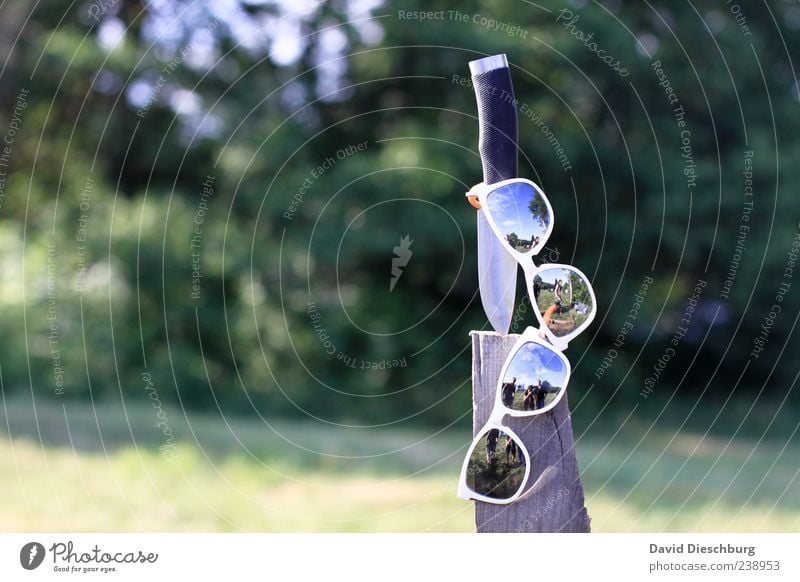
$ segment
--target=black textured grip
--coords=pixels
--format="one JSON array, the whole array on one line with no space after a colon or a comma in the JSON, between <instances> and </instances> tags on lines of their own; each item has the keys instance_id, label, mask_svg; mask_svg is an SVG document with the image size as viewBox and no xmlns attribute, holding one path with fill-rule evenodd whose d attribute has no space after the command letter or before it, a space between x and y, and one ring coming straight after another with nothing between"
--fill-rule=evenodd
<instances>
[{"instance_id":1,"label":"black textured grip","mask_svg":"<svg viewBox=\"0 0 800 582\"><path fill-rule=\"evenodd\" d=\"M472 76L478 107L480 131L479 146L483 167L484 183L489 184L517 177L518 166L517 125L517 114L510 72L507 66L484 72Z\"/></svg>"}]
</instances>

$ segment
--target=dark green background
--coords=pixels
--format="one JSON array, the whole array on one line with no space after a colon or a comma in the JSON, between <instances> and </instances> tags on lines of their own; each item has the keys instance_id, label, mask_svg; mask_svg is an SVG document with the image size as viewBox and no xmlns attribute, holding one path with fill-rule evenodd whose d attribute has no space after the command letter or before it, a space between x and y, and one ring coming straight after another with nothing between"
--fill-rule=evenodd
<instances>
[{"instance_id":1,"label":"dark green background","mask_svg":"<svg viewBox=\"0 0 800 582\"><path fill-rule=\"evenodd\" d=\"M3 275L0 285L0 358L4 393L29 392L40 398L112 400L148 398L142 373L149 372L161 399L187 408L369 424L412 422L441 426L470 422L470 330L488 327L477 293L475 212L464 202L463 191L482 178L473 90L454 76L468 77L467 61L500 51L509 55L517 98L552 130L572 165L567 172L535 121L520 115L520 174L542 185L557 214L548 258L574 264L590 275L600 310L594 325L567 351L575 369L569 392L577 423L589 423L599 414L610 428L631 412L696 424L758 431L796 427L798 281L793 281L759 358L749 356L778 290L798 226L798 92L795 70L800 22L797 2L742 3L750 34L743 33L726 2L540 2L397 2L358 12L359 3L331 2L294 21L304 47L294 62L275 64L280 6L242 4L234 23L249 22L253 35L244 45L233 21L220 16L209 35L191 36L211 23L211 2L168 1L160 12L136 2L111 3L103 25L89 17L90 3L7 1L0 11L0 130L8 128L21 89L29 92L13 144L0 217ZM745 151L753 151L754 206L730 297L720 298L737 244L743 206ZM652 65L658 60L686 114L697 184L689 190L675 113ZM648 398L640 396L645 382L668 349L699 279L706 282L688 330ZM215 177L200 235L200 299L192 299L192 237L205 179ZM394 290L389 292L393 249L409 234L413 254ZM646 276L654 280L622 348L613 346ZM457 10L469 19L419 21L398 18L398 10ZM630 71L621 77L571 32L582 30ZM75 288L81 215L85 215L87 280L81 293ZM161 74L167 82L141 117L133 86L152 87ZM127 28L122 42L112 51L98 43L112 18ZM56 347L63 372L63 394L56 394L52 349ZM177 115L174 106L193 90L196 110ZM522 28L490 31L475 14ZM613 348L614 362L599 380L594 373ZM568 29L558 11L565 6L580 18ZM284 216L305 181L303 197L290 220ZM365 142L367 147L338 159L336 151ZM194 54L164 72L183 47ZM79 206L88 180L92 181L88 210ZM389 362L388 369L360 369L363 362ZM515 331L533 322L529 304ZM336 49L335 28L347 42ZM213 46L209 62L196 56ZM335 352L326 353L322 328ZM362 21L372 15L372 36ZM57 344L48 341L55 321Z\"/></svg>"}]
</instances>

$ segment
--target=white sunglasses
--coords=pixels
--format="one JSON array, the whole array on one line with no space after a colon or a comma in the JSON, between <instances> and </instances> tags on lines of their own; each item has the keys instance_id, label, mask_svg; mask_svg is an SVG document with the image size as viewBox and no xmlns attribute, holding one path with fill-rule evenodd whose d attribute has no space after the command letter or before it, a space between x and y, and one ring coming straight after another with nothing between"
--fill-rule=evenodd
<instances>
[{"instance_id":1,"label":"white sunglasses","mask_svg":"<svg viewBox=\"0 0 800 582\"><path fill-rule=\"evenodd\" d=\"M494 404L487 423L477 434L470 447L463 464L458 489L458 497L498 504L507 504L513 502L522 494L530 473L530 455L519 436L503 422L505 416L524 417L542 414L552 409L561 399L566 391L571 372L571 367L566 357L541 338L536 328L528 327L515 344L505 362L498 380Z\"/></svg>"},{"instance_id":2,"label":"white sunglasses","mask_svg":"<svg viewBox=\"0 0 800 582\"><path fill-rule=\"evenodd\" d=\"M541 189L533 182L519 177L488 185L481 183L473 187L466 195L476 207L482 208L492 230L499 240L505 242L504 247L517 261L523 269L529 296L539 323L542 336L547 338L557 350L563 351L571 340L582 332L594 319L596 312L596 301L594 291L585 274L571 265L557 264L544 264L537 266L533 261L533 256L543 249L553 229L553 212L551 204ZM566 318L555 317L566 314Z\"/></svg>"},{"instance_id":3,"label":"white sunglasses","mask_svg":"<svg viewBox=\"0 0 800 582\"><path fill-rule=\"evenodd\" d=\"M495 235L523 268L529 295L541 328L528 327L519 338L507 357L498 380L494 404L488 421L473 440L463 464L458 487L458 497L496 504L510 504L524 494L530 474L530 454L519 436L503 422L505 417L528 417L543 414L554 408L566 392L571 372L569 361L562 353L570 341L590 324L597 312L594 292L585 274L575 267L561 264L534 265L533 258L545 245L553 229L553 213L551 205L542 191L535 183L524 179L510 179L490 185L478 184L467 193L472 205L483 210Z\"/></svg>"}]
</instances>

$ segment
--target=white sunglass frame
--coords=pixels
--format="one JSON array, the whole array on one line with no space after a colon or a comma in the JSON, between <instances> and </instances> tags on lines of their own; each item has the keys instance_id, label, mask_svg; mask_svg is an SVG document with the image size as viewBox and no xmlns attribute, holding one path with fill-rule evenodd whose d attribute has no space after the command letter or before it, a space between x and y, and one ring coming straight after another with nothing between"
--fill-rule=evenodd
<instances>
[{"instance_id":1,"label":"white sunglass frame","mask_svg":"<svg viewBox=\"0 0 800 582\"><path fill-rule=\"evenodd\" d=\"M501 370L495 390L495 401L488 420L473 439L463 462L458 485L458 496L463 499L480 501L495 504L505 505L515 502L527 489L527 483L530 476L530 455L523 441L504 421L505 416L518 417L531 417L543 414L553 409L563 397L567 390L571 376L571 365L562 352L546 341L540 335L539 330L533 327L528 327L520 336L508 355ZM508 369L514 358L527 343L534 343L551 351L565 365L565 377L562 388L555 397L548 405L541 409L531 411L517 410L510 409L503 404L501 390ZM525 458L525 473L521 485L515 494L508 498L496 498L483 495L469 488L467 484L467 475L471 458L474 452L488 431L495 428L508 435L515 441Z\"/></svg>"},{"instance_id":2,"label":"white sunglass frame","mask_svg":"<svg viewBox=\"0 0 800 582\"><path fill-rule=\"evenodd\" d=\"M589 326L596 316L596 297L592 286L587 276L579 269L571 265L556 263L547 263L537 266L533 259L544 247L552 232L555 220L553 209L547 197L539 186L532 181L522 178L514 178L489 185L482 182L474 186L466 193L466 197L476 197L493 232L504 249L514 257L518 264L522 267L531 304L539 324L540 335L547 338L557 351L564 351L568 346L569 342L580 334ZM550 217L545 233L540 239L529 251L521 252L505 244L503 232L496 223L489 209L488 196L495 191L512 184L523 184L532 188L543 200L548 210ZM555 335L550 329L539 310L533 291L533 281L536 275L550 269L560 269L575 272L584 281L592 301L592 305L587 315L587 319L577 328L571 332L562 336Z\"/></svg>"}]
</instances>

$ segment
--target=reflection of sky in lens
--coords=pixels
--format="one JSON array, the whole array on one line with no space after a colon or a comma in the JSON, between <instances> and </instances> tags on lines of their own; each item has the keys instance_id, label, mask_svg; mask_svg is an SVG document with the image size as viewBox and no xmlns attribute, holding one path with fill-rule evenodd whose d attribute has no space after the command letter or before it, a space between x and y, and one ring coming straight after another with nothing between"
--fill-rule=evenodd
<instances>
[{"instance_id":1,"label":"reflection of sky in lens","mask_svg":"<svg viewBox=\"0 0 800 582\"><path fill-rule=\"evenodd\" d=\"M515 233L520 239L529 240L533 237L542 237L546 232L550 217L546 210L546 206L538 193L530 186L526 184L512 184L500 188L489 194L487 199L489 210L493 219L501 231L505 234ZM542 220L534 215L530 208L530 204L535 196L540 202L540 216Z\"/></svg>"},{"instance_id":2,"label":"reflection of sky in lens","mask_svg":"<svg viewBox=\"0 0 800 582\"><path fill-rule=\"evenodd\" d=\"M563 387L566 374L565 365L554 352L538 344L532 343L526 343L517 353L512 360L505 375L504 382L511 381L511 377L516 377L516 384L525 386L537 384L539 380L550 382L555 387Z\"/></svg>"},{"instance_id":3,"label":"reflection of sky in lens","mask_svg":"<svg viewBox=\"0 0 800 582\"><path fill-rule=\"evenodd\" d=\"M557 279L562 281L562 283L568 282L569 276L569 271L565 269L547 269L538 273L538 274L544 283L550 284L554 284Z\"/></svg>"}]
</instances>

